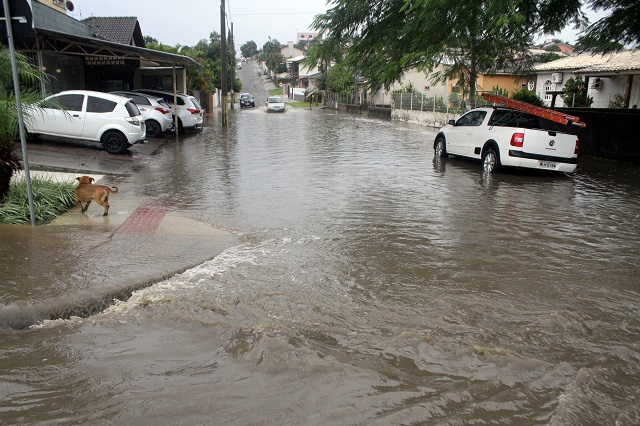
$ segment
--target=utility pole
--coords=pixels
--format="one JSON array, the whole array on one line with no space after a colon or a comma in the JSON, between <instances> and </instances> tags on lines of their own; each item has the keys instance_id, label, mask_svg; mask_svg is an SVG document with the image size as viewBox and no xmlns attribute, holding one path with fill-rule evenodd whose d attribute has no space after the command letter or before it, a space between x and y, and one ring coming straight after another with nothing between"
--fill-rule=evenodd
<instances>
[{"instance_id":1,"label":"utility pole","mask_svg":"<svg viewBox=\"0 0 640 426\"><path fill-rule=\"evenodd\" d=\"M17 116L23 157L24 171L26 183L31 226L35 226L35 211L32 188L26 141L26 131L24 123L23 112L19 80L14 42L15 41L12 17L9 2L8 0L3 0L3 5L5 14L5 18L7 30L7 41L10 53L10 58L13 81L13 85L15 93ZM24 16L14 18L21 21L27 22L27 20ZM29 26L31 17L29 15Z\"/></svg>"},{"instance_id":2,"label":"utility pole","mask_svg":"<svg viewBox=\"0 0 640 426\"><path fill-rule=\"evenodd\" d=\"M231 104L230 106L233 111L234 108L235 98L234 94L235 82L236 67L235 60L235 42L233 30L233 21L231 24L231 45L234 56L232 63L233 65L231 73Z\"/></svg>"},{"instance_id":3,"label":"utility pole","mask_svg":"<svg viewBox=\"0 0 640 426\"><path fill-rule=\"evenodd\" d=\"M221 101L222 115L222 121L223 127L228 128L228 114L227 91L227 57L226 34L225 11L225 0L221 0L221 10L220 14L221 24L221 85L222 97Z\"/></svg>"}]
</instances>

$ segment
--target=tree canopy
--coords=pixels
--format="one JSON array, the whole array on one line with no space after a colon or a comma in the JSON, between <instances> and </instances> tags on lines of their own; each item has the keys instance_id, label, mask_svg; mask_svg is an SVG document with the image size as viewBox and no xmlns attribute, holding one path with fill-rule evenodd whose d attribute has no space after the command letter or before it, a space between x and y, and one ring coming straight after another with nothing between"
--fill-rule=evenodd
<instances>
[{"instance_id":1,"label":"tree canopy","mask_svg":"<svg viewBox=\"0 0 640 426\"><path fill-rule=\"evenodd\" d=\"M591 0L587 3L594 11L607 10L611 13L603 18L588 26L583 35L579 39L579 43L582 48L600 52L619 51L626 47L635 48L640 48L640 2L637 0Z\"/></svg>"},{"instance_id":2,"label":"tree canopy","mask_svg":"<svg viewBox=\"0 0 640 426\"><path fill-rule=\"evenodd\" d=\"M332 7L326 13L316 16L312 26L333 43L348 45L345 61L358 75L365 76L371 89L387 88L400 79L406 70L416 68L435 73L435 80L454 79L474 101L477 75L480 71L507 69L515 73L526 73L533 63L528 50L535 35L554 33L571 24L577 27L586 27L586 15L581 10L582 0L477 0L471 1L449 0L335 0ZM590 0L591 6L612 2L633 4L631 0Z\"/></svg>"},{"instance_id":3,"label":"tree canopy","mask_svg":"<svg viewBox=\"0 0 640 426\"><path fill-rule=\"evenodd\" d=\"M248 41L241 45L240 50L243 57L248 58L249 58L258 53L257 43L256 45L255 41L251 40L252 41Z\"/></svg>"},{"instance_id":4,"label":"tree canopy","mask_svg":"<svg viewBox=\"0 0 640 426\"><path fill-rule=\"evenodd\" d=\"M280 42L276 39L272 40L270 36L269 39L263 46L262 50L260 54L260 60L265 61L267 68L273 71L278 72L281 65L285 63L285 59L281 52L281 46Z\"/></svg>"},{"instance_id":5,"label":"tree canopy","mask_svg":"<svg viewBox=\"0 0 640 426\"><path fill-rule=\"evenodd\" d=\"M209 39L203 39L193 46L185 46L179 45L171 46L163 44L151 37L145 40L147 44L147 48L172 53L185 55L190 57L204 66L204 69L193 70L187 69L187 83L188 89L193 90L213 91L214 88L221 89L221 79L220 34L213 32L209 35ZM231 45L227 45L227 82L231 83L232 70L235 65L235 54ZM233 83L234 91L238 92L242 90L240 81L237 77Z\"/></svg>"}]
</instances>

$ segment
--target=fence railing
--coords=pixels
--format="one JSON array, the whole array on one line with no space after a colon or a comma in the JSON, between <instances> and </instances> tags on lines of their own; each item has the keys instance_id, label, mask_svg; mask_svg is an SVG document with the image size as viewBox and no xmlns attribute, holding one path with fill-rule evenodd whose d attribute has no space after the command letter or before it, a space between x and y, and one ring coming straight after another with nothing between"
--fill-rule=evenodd
<instances>
[{"instance_id":1,"label":"fence railing","mask_svg":"<svg viewBox=\"0 0 640 426\"><path fill-rule=\"evenodd\" d=\"M422 93L403 92L403 93L392 93L393 108L406 110L432 112L451 113L460 113L465 111L465 103L455 94L450 95L448 100L441 96L436 96L430 97Z\"/></svg>"},{"instance_id":2,"label":"fence railing","mask_svg":"<svg viewBox=\"0 0 640 426\"><path fill-rule=\"evenodd\" d=\"M401 92L403 93L390 93L384 97L383 104L395 109L430 112L453 113L461 113L466 111L464 101L458 98L457 94L453 94L447 99L441 96L436 96L430 97L421 93ZM339 93L327 92L327 102L335 102L343 104L356 105L377 105L380 97L376 95L371 101L363 99L362 94L355 98L353 93Z\"/></svg>"}]
</instances>

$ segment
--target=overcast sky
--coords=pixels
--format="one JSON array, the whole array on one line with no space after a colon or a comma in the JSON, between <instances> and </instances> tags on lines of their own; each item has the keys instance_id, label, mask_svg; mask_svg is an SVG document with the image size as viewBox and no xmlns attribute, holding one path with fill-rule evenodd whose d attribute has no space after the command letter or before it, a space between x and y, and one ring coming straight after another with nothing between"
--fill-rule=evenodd
<instances>
[{"instance_id":1,"label":"overcast sky","mask_svg":"<svg viewBox=\"0 0 640 426\"><path fill-rule=\"evenodd\" d=\"M84 19L89 17L134 16L138 18L143 35L155 37L159 42L173 46L177 44L192 46L202 39L207 39L212 31L220 33L220 0L183 0L173 1L151 0L71 0L74 5L74 11L68 14L77 19ZM250 40L255 41L259 49L268 41L268 36L284 44L289 41L296 42L297 31L308 31L314 16L327 10L324 0L228 0L226 4L227 17L233 22L236 47L238 51L241 45Z\"/></svg>"},{"instance_id":2,"label":"overcast sky","mask_svg":"<svg viewBox=\"0 0 640 426\"><path fill-rule=\"evenodd\" d=\"M131 16L137 17L144 36L152 36L162 43L173 46L177 44L190 46L195 45L200 39L207 39L212 31L220 33L220 0L180 0L174 1L152 0L71 0L76 8L69 15L79 20L90 17ZM269 37L284 44L289 41L296 41L297 32L308 31L314 16L327 10L326 0L227 0L226 13L233 25L237 52L241 45L250 40L254 40L260 50ZM569 28L559 34L546 36L574 43L578 32ZM604 15L589 13L590 19L594 20ZM539 42L543 37L535 39Z\"/></svg>"}]
</instances>

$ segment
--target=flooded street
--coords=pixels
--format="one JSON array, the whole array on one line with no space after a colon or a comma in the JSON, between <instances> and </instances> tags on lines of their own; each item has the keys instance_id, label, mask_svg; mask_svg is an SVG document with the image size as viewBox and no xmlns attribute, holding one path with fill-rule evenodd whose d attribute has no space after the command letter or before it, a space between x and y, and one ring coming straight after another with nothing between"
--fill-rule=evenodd
<instances>
[{"instance_id":1,"label":"flooded street","mask_svg":"<svg viewBox=\"0 0 640 426\"><path fill-rule=\"evenodd\" d=\"M239 236L240 243L194 268L133 293L132 297L88 318L48 321L27 330L0 330L0 424L10 424L396 424L631 425L640 421L640 167L586 158L572 176L510 172L484 177L479 164L453 158L435 161L432 148L434 129L316 110L290 108L285 114L267 114L260 100L258 108L232 111L229 130L224 132L216 115L201 134L186 135L180 143L168 143L128 181L140 197L161 198L168 210L185 213ZM49 270L63 281L64 268Z\"/></svg>"}]
</instances>

